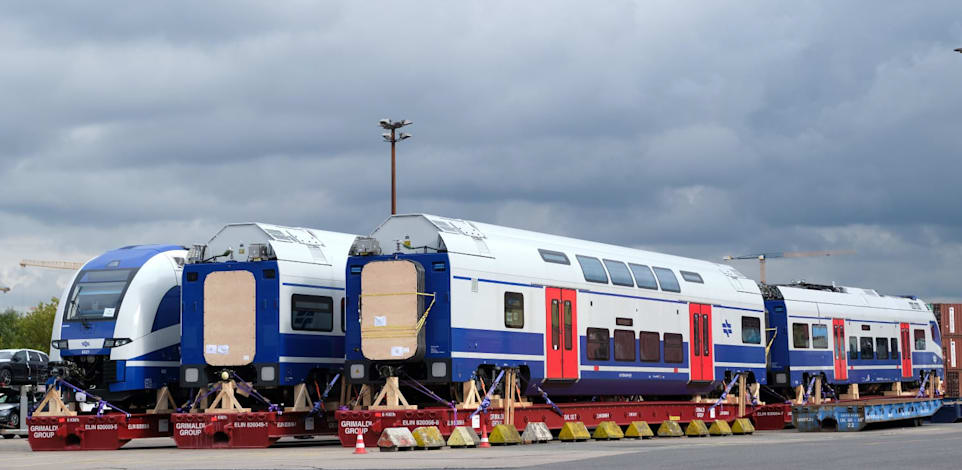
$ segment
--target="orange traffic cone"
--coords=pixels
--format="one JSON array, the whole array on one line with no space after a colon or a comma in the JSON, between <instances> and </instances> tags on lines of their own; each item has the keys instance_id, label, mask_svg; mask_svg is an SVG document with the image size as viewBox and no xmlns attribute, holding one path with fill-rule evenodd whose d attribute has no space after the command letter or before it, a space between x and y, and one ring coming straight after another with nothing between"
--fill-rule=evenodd
<instances>
[{"instance_id":1,"label":"orange traffic cone","mask_svg":"<svg viewBox=\"0 0 962 470\"><path fill-rule=\"evenodd\" d=\"M362 433L358 432L357 436L354 454L367 454L366 450L365 445L363 438Z\"/></svg>"},{"instance_id":2,"label":"orange traffic cone","mask_svg":"<svg viewBox=\"0 0 962 470\"><path fill-rule=\"evenodd\" d=\"M491 447L490 442L489 444L488 436L486 428L486 424L483 420L481 424L482 432L482 436L481 441L479 447L483 448L487 448Z\"/></svg>"}]
</instances>

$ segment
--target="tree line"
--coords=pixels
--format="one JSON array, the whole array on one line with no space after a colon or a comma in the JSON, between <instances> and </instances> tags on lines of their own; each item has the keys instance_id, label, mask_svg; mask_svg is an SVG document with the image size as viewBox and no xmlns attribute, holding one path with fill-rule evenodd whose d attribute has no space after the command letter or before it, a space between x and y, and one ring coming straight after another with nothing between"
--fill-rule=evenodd
<instances>
[{"instance_id":1,"label":"tree line","mask_svg":"<svg viewBox=\"0 0 962 470\"><path fill-rule=\"evenodd\" d=\"M13 349L28 348L46 352L50 351L50 344L53 325L59 302L59 298L51 298L50 302L39 302L34 308L27 312L23 312L10 308L0 313L0 349Z\"/></svg>"}]
</instances>

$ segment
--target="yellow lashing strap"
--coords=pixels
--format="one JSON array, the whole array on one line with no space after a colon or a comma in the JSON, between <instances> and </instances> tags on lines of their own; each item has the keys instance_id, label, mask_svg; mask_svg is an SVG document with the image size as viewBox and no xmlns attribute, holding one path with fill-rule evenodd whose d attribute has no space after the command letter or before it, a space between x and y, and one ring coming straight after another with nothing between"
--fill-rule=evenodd
<instances>
[{"instance_id":1,"label":"yellow lashing strap","mask_svg":"<svg viewBox=\"0 0 962 470\"><path fill-rule=\"evenodd\" d=\"M400 293L382 293L360 294L362 296L368 296L372 297L379 296L388 296L411 295L427 296L432 298L430 303L421 317L415 326L388 326L362 327L361 332L362 338L404 338L416 336L423 327L434 304L436 299L436 294L432 293L412 292L404 292Z\"/></svg>"}]
</instances>

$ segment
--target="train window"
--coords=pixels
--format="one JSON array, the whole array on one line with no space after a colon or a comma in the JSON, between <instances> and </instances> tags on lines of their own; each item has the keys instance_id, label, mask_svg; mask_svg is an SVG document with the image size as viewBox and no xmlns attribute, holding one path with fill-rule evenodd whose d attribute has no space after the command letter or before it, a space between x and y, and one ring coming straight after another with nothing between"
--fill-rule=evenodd
<instances>
[{"instance_id":1,"label":"train window","mask_svg":"<svg viewBox=\"0 0 962 470\"><path fill-rule=\"evenodd\" d=\"M742 316L742 339L743 343L756 344L761 344L760 325L760 318L755 317Z\"/></svg>"},{"instance_id":2,"label":"train window","mask_svg":"<svg viewBox=\"0 0 962 470\"><path fill-rule=\"evenodd\" d=\"M869 360L874 359L873 338L869 337L860 337L860 359L865 360Z\"/></svg>"},{"instance_id":3,"label":"train window","mask_svg":"<svg viewBox=\"0 0 962 470\"><path fill-rule=\"evenodd\" d=\"M186 273L186 278L188 282L194 282L198 280L198 273L196 272L192 272L192 271Z\"/></svg>"},{"instance_id":4,"label":"train window","mask_svg":"<svg viewBox=\"0 0 962 470\"><path fill-rule=\"evenodd\" d=\"M858 353L859 351L859 346L857 337L851 336L849 338L849 342L848 359L853 360L857 360L859 357Z\"/></svg>"},{"instance_id":5,"label":"train window","mask_svg":"<svg viewBox=\"0 0 962 470\"><path fill-rule=\"evenodd\" d=\"M589 360L596 360L605 361L609 360L609 330L600 328L587 328L587 356Z\"/></svg>"},{"instance_id":6,"label":"train window","mask_svg":"<svg viewBox=\"0 0 962 470\"><path fill-rule=\"evenodd\" d=\"M892 359L898 359L899 355L898 354L899 349L898 346L898 342L897 338L890 338L890 355Z\"/></svg>"},{"instance_id":7,"label":"train window","mask_svg":"<svg viewBox=\"0 0 962 470\"><path fill-rule=\"evenodd\" d=\"M585 280L590 282L594 282L608 284L608 278L605 270L601 262L596 258L579 255L575 255L582 268Z\"/></svg>"},{"instance_id":8,"label":"train window","mask_svg":"<svg viewBox=\"0 0 962 470\"><path fill-rule=\"evenodd\" d=\"M876 338L876 359L882 360L889 359L888 340L887 338Z\"/></svg>"},{"instance_id":9,"label":"train window","mask_svg":"<svg viewBox=\"0 0 962 470\"><path fill-rule=\"evenodd\" d=\"M933 340L937 345L941 345L942 341L940 333L938 326L935 322L930 322L931 333Z\"/></svg>"},{"instance_id":10,"label":"train window","mask_svg":"<svg viewBox=\"0 0 962 470\"><path fill-rule=\"evenodd\" d=\"M658 286L655 277L648 266L629 263L629 266L634 276L637 287L657 290Z\"/></svg>"},{"instance_id":11,"label":"train window","mask_svg":"<svg viewBox=\"0 0 962 470\"><path fill-rule=\"evenodd\" d=\"M570 262L568 258L564 253L550 250L538 249L539 252L542 258L545 262L568 265L570 265Z\"/></svg>"},{"instance_id":12,"label":"train window","mask_svg":"<svg viewBox=\"0 0 962 470\"><path fill-rule=\"evenodd\" d=\"M512 328L524 328L524 298L522 293L510 292L505 292L504 297L504 321L505 327Z\"/></svg>"},{"instance_id":13,"label":"train window","mask_svg":"<svg viewBox=\"0 0 962 470\"><path fill-rule=\"evenodd\" d=\"M677 279L672 271L666 268L654 267L653 270L663 291L676 292L680 292L681 290Z\"/></svg>"},{"instance_id":14,"label":"train window","mask_svg":"<svg viewBox=\"0 0 962 470\"><path fill-rule=\"evenodd\" d=\"M640 360L644 362L660 362L660 340L658 332L641 331L639 334L640 348Z\"/></svg>"},{"instance_id":15,"label":"train window","mask_svg":"<svg viewBox=\"0 0 962 470\"><path fill-rule=\"evenodd\" d=\"M923 351L926 349L925 338L925 331L922 329L914 329L914 335L915 351Z\"/></svg>"},{"instance_id":16,"label":"train window","mask_svg":"<svg viewBox=\"0 0 962 470\"><path fill-rule=\"evenodd\" d=\"M553 298L551 306L551 332L552 346L553 350L559 350L560 346L561 326L559 301Z\"/></svg>"},{"instance_id":17,"label":"train window","mask_svg":"<svg viewBox=\"0 0 962 470\"><path fill-rule=\"evenodd\" d=\"M812 347L815 349L828 349L828 340L827 325L822 325L816 324L812 326Z\"/></svg>"},{"instance_id":18,"label":"train window","mask_svg":"<svg viewBox=\"0 0 962 470\"><path fill-rule=\"evenodd\" d=\"M634 332L630 330L616 330L614 332L614 356L616 361L635 361L636 357L636 345Z\"/></svg>"},{"instance_id":19,"label":"train window","mask_svg":"<svg viewBox=\"0 0 962 470\"><path fill-rule=\"evenodd\" d=\"M571 300L565 300L563 305L564 323L563 321L564 329L565 350L572 350L574 338L573 331L572 304Z\"/></svg>"},{"instance_id":20,"label":"train window","mask_svg":"<svg viewBox=\"0 0 962 470\"><path fill-rule=\"evenodd\" d=\"M634 283L631 275L628 269L624 263L619 261L605 259L604 263L611 277L611 282L616 285L634 287Z\"/></svg>"},{"instance_id":21,"label":"train window","mask_svg":"<svg viewBox=\"0 0 962 470\"><path fill-rule=\"evenodd\" d=\"M688 282L699 283L704 283L702 277L697 273L686 271L679 271L683 279Z\"/></svg>"},{"instance_id":22,"label":"train window","mask_svg":"<svg viewBox=\"0 0 962 470\"><path fill-rule=\"evenodd\" d=\"M809 348L809 328L808 324L798 323L793 323L793 346L796 348Z\"/></svg>"},{"instance_id":23,"label":"train window","mask_svg":"<svg viewBox=\"0 0 962 470\"><path fill-rule=\"evenodd\" d=\"M293 330L316 331L325 331L329 332L333 330L333 299L330 297L314 296L295 294L291 297L291 326Z\"/></svg>"},{"instance_id":24,"label":"train window","mask_svg":"<svg viewBox=\"0 0 962 470\"><path fill-rule=\"evenodd\" d=\"M683 363L684 359L684 351L682 338L682 334L670 333L664 333L664 354L666 363Z\"/></svg>"}]
</instances>

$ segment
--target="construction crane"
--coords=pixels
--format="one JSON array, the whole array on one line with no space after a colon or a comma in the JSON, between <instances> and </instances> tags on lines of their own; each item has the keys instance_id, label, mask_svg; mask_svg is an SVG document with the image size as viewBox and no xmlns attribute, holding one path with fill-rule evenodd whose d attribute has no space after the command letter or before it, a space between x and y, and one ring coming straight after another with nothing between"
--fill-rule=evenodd
<instances>
[{"instance_id":1,"label":"construction crane","mask_svg":"<svg viewBox=\"0 0 962 470\"><path fill-rule=\"evenodd\" d=\"M79 270L84 264L79 262L63 261L37 260L24 259L19 262L21 267L37 267L68 270Z\"/></svg>"},{"instance_id":2,"label":"construction crane","mask_svg":"<svg viewBox=\"0 0 962 470\"><path fill-rule=\"evenodd\" d=\"M772 252L738 256L725 256L723 259L727 261L737 260L758 259L759 261L760 277L759 282L766 283L766 260L770 258L793 258L823 256L833 256L849 254L854 254L855 250L821 250L819 251L806 251L784 252Z\"/></svg>"}]
</instances>

